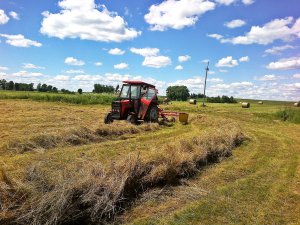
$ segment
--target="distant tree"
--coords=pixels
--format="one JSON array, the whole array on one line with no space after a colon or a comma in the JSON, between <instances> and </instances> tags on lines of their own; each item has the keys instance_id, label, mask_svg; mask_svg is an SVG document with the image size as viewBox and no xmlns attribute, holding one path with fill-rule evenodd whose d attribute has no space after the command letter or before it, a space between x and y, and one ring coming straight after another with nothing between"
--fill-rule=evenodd
<instances>
[{"instance_id":1,"label":"distant tree","mask_svg":"<svg viewBox=\"0 0 300 225\"><path fill-rule=\"evenodd\" d=\"M6 83L6 88L4 89L9 90L14 90L14 82L12 81L10 81Z\"/></svg>"},{"instance_id":2,"label":"distant tree","mask_svg":"<svg viewBox=\"0 0 300 225\"><path fill-rule=\"evenodd\" d=\"M189 96L189 91L187 87L185 86L169 86L166 91L167 95L167 98L171 100L175 100L186 101Z\"/></svg>"},{"instance_id":3,"label":"distant tree","mask_svg":"<svg viewBox=\"0 0 300 225\"><path fill-rule=\"evenodd\" d=\"M79 95L80 94L81 95L83 91L80 87L78 90Z\"/></svg>"},{"instance_id":4,"label":"distant tree","mask_svg":"<svg viewBox=\"0 0 300 225\"><path fill-rule=\"evenodd\" d=\"M200 93L198 94L192 93L191 95L190 93L190 98L194 99L199 98L203 98L204 96L205 95Z\"/></svg>"},{"instance_id":5,"label":"distant tree","mask_svg":"<svg viewBox=\"0 0 300 225\"><path fill-rule=\"evenodd\" d=\"M5 90L6 90L6 85L7 81L5 79L1 79L3 80L0 80L0 89Z\"/></svg>"},{"instance_id":6,"label":"distant tree","mask_svg":"<svg viewBox=\"0 0 300 225\"><path fill-rule=\"evenodd\" d=\"M41 84L40 82L37 86L37 91L40 92L41 90Z\"/></svg>"},{"instance_id":7,"label":"distant tree","mask_svg":"<svg viewBox=\"0 0 300 225\"><path fill-rule=\"evenodd\" d=\"M208 97L207 100L208 102L213 103L237 103L237 101L232 97L234 96L229 97L224 95L221 98L220 96L214 97Z\"/></svg>"},{"instance_id":8,"label":"distant tree","mask_svg":"<svg viewBox=\"0 0 300 225\"><path fill-rule=\"evenodd\" d=\"M111 93L115 92L115 88L112 86L105 85L99 84L94 84L94 88L93 92L96 93Z\"/></svg>"},{"instance_id":9,"label":"distant tree","mask_svg":"<svg viewBox=\"0 0 300 225\"><path fill-rule=\"evenodd\" d=\"M52 90L52 92L57 93L58 93L58 89L55 87L53 87Z\"/></svg>"}]
</instances>

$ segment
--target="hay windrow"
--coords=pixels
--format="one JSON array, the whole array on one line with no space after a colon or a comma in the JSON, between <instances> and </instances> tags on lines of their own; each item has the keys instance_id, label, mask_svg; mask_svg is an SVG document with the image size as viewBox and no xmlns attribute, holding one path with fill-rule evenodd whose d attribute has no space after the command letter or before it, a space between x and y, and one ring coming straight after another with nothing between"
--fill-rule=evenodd
<instances>
[{"instance_id":1,"label":"hay windrow","mask_svg":"<svg viewBox=\"0 0 300 225\"><path fill-rule=\"evenodd\" d=\"M98 165L92 164L85 167L79 171L70 172L58 177L57 184L49 190L44 189L37 194L28 197L22 206L17 208L14 212L17 223L38 225L43 224L51 225L62 224L101 224L108 220L112 220L117 214L125 210L136 199L144 192L153 188L165 185L179 185L182 178L188 178L193 176L206 165L217 162L223 158L231 155L233 149L240 144L245 138L240 127L236 124L226 124L200 137L194 137L188 140L182 140L166 146L149 156L130 155L122 160L113 162L107 170ZM40 174L34 177L35 170L31 170L31 176L40 182L41 179ZM35 185L32 179L30 185Z\"/></svg>"},{"instance_id":2,"label":"hay windrow","mask_svg":"<svg viewBox=\"0 0 300 225\"><path fill-rule=\"evenodd\" d=\"M81 145L95 142L99 142L118 137L127 134L135 134L143 132L152 131L159 129L159 124L146 124L138 126L131 125L129 124L125 124L120 127L113 125L107 125L97 129L94 131L86 127L81 127L59 134L42 134L25 139L11 141L6 145L6 149L12 152L20 153L24 153L30 151L42 151L56 147Z\"/></svg>"}]
</instances>

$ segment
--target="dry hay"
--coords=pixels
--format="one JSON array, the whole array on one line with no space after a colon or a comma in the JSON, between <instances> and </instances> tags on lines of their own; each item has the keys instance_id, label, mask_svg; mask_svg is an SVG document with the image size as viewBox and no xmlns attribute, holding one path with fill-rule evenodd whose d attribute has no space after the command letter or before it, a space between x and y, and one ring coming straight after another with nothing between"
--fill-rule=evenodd
<instances>
[{"instance_id":1,"label":"dry hay","mask_svg":"<svg viewBox=\"0 0 300 225\"><path fill-rule=\"evenodd\" d=\"M86 144L94 142L98 142L103 141L107 139L117 137L126 134L133 134L140 133L146 131L151 131L159 129L159 125L154 123L150 124L146 124L138 126L133 125L129 124L125 124L120 127L113 125L107 125L97 129L94 131L86 127L80 127L76 129L73 129L64 133L58 134L42 134L25 139L11 141L7 144L6 149L13 152L22 153L30 151L41 151L53 148L60 146L73 146Z\"/></svg>"},{"instance_id":2,"label":"dry hay","mask_svg":"<svg viewBox=\"0 0 300 225\"><path fill-rule=\"evenodd\" d=\"M21 207L17 206L14 212L13 218L20 224L44 225L69 224L101 224L108 220L113 219L115 215L123 211L136 199L144 192L149 189L166 185L170 185L179 184L181 179L191 177L208 164L216 162L221 159L230 155L233 149L241 143L245 138L239 126L235 124L226 124L200 137L194 137L189 140L184 140L180 141L176 144L168 145L149 156L131 155L120 161L112 162L111 166L105 171L100 165L91 164L78 171L68 172L59 176L55 185L47 185L47 179L44 179L42 174L36 169L30 171L26 182L31 184L31 190L35 190L34 194L28 196ZM15 189L21 189L25 186L16 185Z\"/></svg>"}]
</instances>

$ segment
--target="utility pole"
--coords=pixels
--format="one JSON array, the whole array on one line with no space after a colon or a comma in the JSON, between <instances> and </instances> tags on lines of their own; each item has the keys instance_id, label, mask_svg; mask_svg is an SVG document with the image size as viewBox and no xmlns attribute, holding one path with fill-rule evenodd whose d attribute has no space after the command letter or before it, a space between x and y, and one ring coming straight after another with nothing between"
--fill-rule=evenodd
<instances>
[{"instance_id":1,"label":"utility pole","mask_svg":"<svg viewBox=\"0 0 300 225\"><path fill-rule=\"evenodd\" d=\"M206 87L207 77L209 69L209 62L208 60L207 67L205 68L206 72L205 80L204 87L204 91L203 102L202 106L204 107L205 105L206 91Z\"/></svg>"}]
</instances>

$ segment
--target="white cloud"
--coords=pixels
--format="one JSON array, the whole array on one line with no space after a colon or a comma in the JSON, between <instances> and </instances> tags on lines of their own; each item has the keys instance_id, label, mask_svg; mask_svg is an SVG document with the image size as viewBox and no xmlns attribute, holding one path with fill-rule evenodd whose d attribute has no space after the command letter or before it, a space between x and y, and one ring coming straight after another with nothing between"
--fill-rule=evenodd
<instances>
[{"instance_id":1,"label":"white cloud","mask_svg":"<svg viewBox=\"0 0 300 225\"><path fill-rule=\"evenodd\" d=\"M254 0L242 0L242 1L245 5L249 5L254 3L256 1Z\"/></svg>"},{"instance_id":2,"label":"white cloud","mask_svg":"<svg viewBox=\"0 0 300 225\"><path fill-rule=\"evenodd\" d=\"M102 66L104 64L101 62L95 62L95 66Z\"/></svg>"},{"instance_id":3,"label":"white cloud","mask_svg":"<svg viewBox=\"0 0 300 225\"><path fill-rule=\"evenodd\" d=\"M125 20L115 12L111 12L103 5L96 5L94 0L86 0L82 1L74 0L61 0L58 4L61 9L62 10L58 13L43 12L43 19L41 29L40 28L41 33L53 37L57 37L61 39L68 38L79 38L83 40L88 40L108 42L119 42L127 40L131 40L141 35L141 32L136 30L133 28L129 28Z\"/></svg>"},{"instance_id":4,"label":"white cloud","mask_svg":"<svg viewBox=\"0 0 300 225\"><path fill-rule=\"evenodd\" d=\"M20 34L16 35L0 34L0 36L5 38L7 39L6 42L8 44L17 47L29 47L33 46L37 47L41 47L42 45L41 43L28 39L27 39L22 35Z\"/></svg>"},{"instance_id":5,"label":"white cloud","mask_svg":"<svg viewBox=\"0 0 300 225\"><path fill-rule=\"evenodd\" d=\"M81 60L79 60L73 57L67 57L65 60L65 64L70 65L77 66L81 66L85 65L85 62Z\"/></svg>"},{"instance_id":6,"label":"white cloud","mask_svg":"<svg viewBox=\"0 0 300 225\"><path fill-rule=\"evenodd\" d=\"M67 72L65 73L72 74L82 74L86 73L82 70L68 70L64 72Z\"/></svg>"},{"instance_id":7,"label":"white cloud","mask_svg":"<svg viewBox=\"0 0 300 225\"><path fill-rule=\"evenodd\" d=\"M275 19L265 24L262 27L258 26L252 26L249 32L248 32L243 36L239 36L232 38L220 38L221 43L243 44L244 45L255 44L259 44L266 45L272 43L276 40L280 40L286 42L291 41L297 38L300 38L300 17L293 23L294 20L293 17L287 17L283 19Z\"/></svg>"},{"instance_id":8,"label":"white cloud","mask_svg":"<svg viewBox=\"0 0 300 225\"><path fill-rule=\"evenodd\" d=\"M26 69L44 69L46 68L42 67L35 65L31 63L23 63L23 68Z\"/></svg>"},{"instance_id":9,"label":"white cloud","mask_svg":"<svg viewBox=\"0 0 300 225\"><path fill-rule=\"evenodd\" d=\"M265 54L270 54L277 55L281 53L281 52L286 50L289 49L293 49L296 47L289 45L285 45L281 46L275 46L269 49L265 50Z\"/></svg>"},{"instance_id":10,"label":"white cloud","mask_svg":"<svg viewBox=\"0 0 300 225\"><path fill-rule=\"evenodd\" d=\"M219 40L223 38L223 36L219 34L207 34L207 36L215 39Z\"/></svg>"},{"instance_id":11,"label":"white cloud","mask_svg":"<svg viewBox=\"0 0 300 225\"><path fill-rule=\"evenodd\" d=\"M2 71L10 69L7 67L0 66L0 72L2 69Z\"/></svg>"},{"instance_id":12,"label":"white cloud","mask_svg":"<svg viewBox=\"0 0 300 225\"><path fill-rule=\"evenodd\" d=\"M223 73L227 73L228 71L229 70L220 69L219 72Z\"/></svg>"},{"instance_id":13,"label":"white cloud","mask_svg":"<svg viewBox=\"0 0 300 225\"><path fill-rule=\"evenodd\" d=\"M257 79L257 80L264 81L274 81L279 79L279 77L275 75L264 75L264 76Z\"/></svg>"},{"instance_id":14,"label":"white cloud","mask_svg":"<svg viewBox=\"0 0 300 225\"><path fill-rule=\"evenodd\" d=\"M245 57L242 57L238 60L241 62L249 62L250 60L251 59L247 56L243 56Z\"/></svg>"},{"instance_id":15,"label":"white cloud","mask_svg":"<svg viewBox=\"0 0 300 225\"><path fill-rule=\"evenodd\" d=\"M224 81L222 79L218 78L211 78L207 79L208 82L217 83L221 83Z\"/></svg>"},{"instance_id":16,"label":"white cloud","mask_svg":"<svg viewBox=\"0 0 300 225\"><path fill-rule=\"evenodd\" d=\"M235 19L237 20L233 20L229 22L224 23L225 26L232 29L233 28L235 28L243 26L247 23L246 22L240 19Z\"/></svg>"},{"instance_id":17,"label":"white cloud","mask_svg":"<svg viewBox=\"0 0 300 225\"><path fill-rule=\"evenodd\" d=\"M70 77L65 75L58 75L56 76L52 79L59 81L69 81L70 79Z\"/></svg>"},{"instance_id":18,"label":"white cloud","mask_svg":"<svg viewBox=\"0 0 300 225\"><path fill-rule=\"evenodd\" d=\"M201 93L203 90L203 86L204 82L202 78L203 77L195 76L184 80L177 80L174 82L168 83L167 86L179 86L183 85L187 87L189 89L190 93Z\"/></svg>"},{"instance_id":19,"label":"white cloud","mask_svg":"<svg viewBox=\"0 0 300 225\"><path fill-rule=\"evenodd\" d=\"M4 10L0 9L0 24L5 24L9 21L9 17L5 14Z\"/></svg>"},{"instance_id":20,"label":"white cloud","mask_svg":"<svg viewBox=\"0 0 300 225\"><path fill-rule=\"evenodd\" d=\"M144 57L151 56L156 56L159 52L160 50L157 48L132 48L129 50L133 53L140 55Z\"/></svg>"},{"instance_id":21,"label":"white cloud","mask_svg":"<svg viewBox=\"0 0 300 225\"><path fill-rule=\"evenodd\" d=\"M294 78L300 79L300 74L294 74L293 77Z\"/></svg>"},{"instance_id":22,"label":"white cloud","mask_svg":"<svg viewBox=\"0 0 300 225\"><path fill-rule=\"evenodd\" d=\"M159 68L167 66L171 64L171 60L170 58L166 56L162 56L158 55L160 51L159 49L155 48L139 48L141 49L135 48L131 48L130 50L131 52L142 56L145 57L143 62L142 65L145 66L155 68Z\"/></svg>"},{"instance_id":23,"label":"white cloud","mask_svg":"<svg viewBox=\"0 0 300 225\"><path fill-rule=\"evenodd\" d=\"M169 57L163 56L146 56L142 64L144 66L155 68L160 68L165 67L171 64L171 59Z\"/></svg>"},{"instance_id":24,"label":"white cloud","mask_svg":"<svg viewBox=\"0 0 300 225\"><path fill-rule=\"evenodd\" d=\"M151 5L149 9L149 13L144 16L145 21L150 25L150 30L164 31L170 28L179 30L187 26L191 26L195 24L198 20L200 16L208 11L215 9L215 3L210 1L202 0L168 0L156 5Z\"/></svg>"},{"instance_id":25,"label":"white cloud","mask_svg":"<svg viewBox=\"0 0 300 225\"><path fill-rule=\"evenodd\" d=\"M13 73L12 76L21 77L39 77L44 75L41 73L35 72L19 71L20 72Z\"/></svg>"},{"instance_id":26,"label":"white cloud","mask_svg":"<svg viewBox=\"0 0 300 225\"><path fill-rule=\"evenodd\" d=\"M18 13L17 13L13 11L12 11L10 12L9 13L9 14L13 19L18 20L20 19Z\"/></svg>"},{"instance_id":27,"label":"white cloud","mask_svg":"<svg viewBox=\"0 0 300 225\"><path fill-rule=\"evenodd\" d=\"M74 77L73 80L80 81L96 81L103 80L103 77L99 75L78 75Z\"/></svg>"},{"instance_id":28,"label":"white cloud","mask_svg":"<svg viewBox=\"0 0 300 225\"><path fill-rule=\"evenodd\" d=\"M227 57L220 59L216 65L216 67L233 67L238 66L238 61L232 58L234 57L231 56L227 56Z\"/></svg>"},{"instance_id":29,"label":"white cloud","mask_svg":"<svg viewBox=\"0 0 300 225\"><path fill-rule=\"evenodd\" d=\"M109 54L114 55L122 55L126 52L125 51L118 48L113 48L115 49L110 49L108 52Z\"/></svg>"},{"instance_id":30,"label":"white cloud","mask_svg":"<svg viewBox=\"0 0 300 225\"><path fill-rule=\"evenodd\" d=\"M237 1L235 0L216 0L216 2L222 5L226 5L227 6L232 4Z\"/></svg>"},{"instance_id":31,"label":"white cloud","mask_svg":"<svg viewBox=\"0 0 300 225\"><path fill-rule=\"evenodd\" d=\"M179 62L185 62L190 60L192 58L188 55L183 55L185 56L179 56L178 59Z\"/></svg>"},{"instance_id":32,"label":"white cloud","mask_svg":"<svg viewBox=\"0 0 300 225\"><path fill-rule=\"evenodd\" d=\"M183 67L181 65L177 65L175 68L175 70L183 70Z\"/></svg>"},{"instance_id":33,"label":"white cloud","mask_svg":"<svg viewBox=\"0 0 300 225\"><path fill-rule=\"evenodd\" d=\"M281 59L278 61L269 63L267 66L268 69L277 70L287 70L296 69L300 69L300 57L290 57L292 58L287 58Z\"/></svg>"},{"instance_id":34,"label":"white cloud","mask_svg":"<svg viewBox=\"0 0 300 225\"><path fill-rule=\"evenodd\" d=\"M114 65L114 68L117 69L121 70L122 69L128 69L128 64L124 63L122 63Z\"/></svg>"},{"instance_id":35,"label":"white cloud","mask_svg":"<svg viewBox=\"0 0 300 225\"><path fill-rule=\"evenodd\" d=\"M207 64L210 60L209 59L205 59L200 62Z\"/></svg>"}]
</instances>

